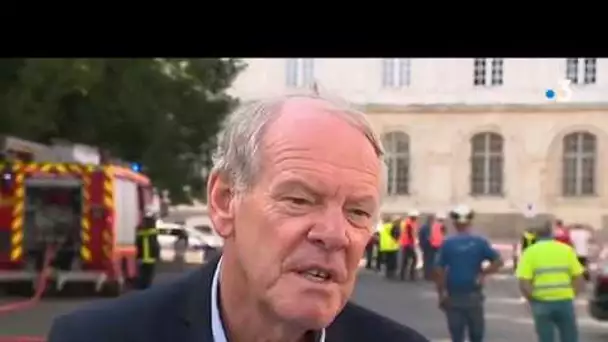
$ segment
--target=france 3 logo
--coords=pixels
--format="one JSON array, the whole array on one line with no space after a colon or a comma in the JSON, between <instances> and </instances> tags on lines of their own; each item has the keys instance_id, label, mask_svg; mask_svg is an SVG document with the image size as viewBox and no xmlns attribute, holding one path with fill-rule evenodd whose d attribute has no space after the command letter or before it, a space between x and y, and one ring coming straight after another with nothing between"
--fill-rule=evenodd
<instances>
[{"instance_id":1,"label":"france 3 logo","mask_svg":"<svg viewBox=\"0 0 608 342\"><path fill-rule=\"evenodd\" d=\"M571 81L567 79L563 80L557 82L559 87L546 90L545 95L548 100L558 102L567 102L571 100L572 96Z\"/></svg>"}]
</instances>

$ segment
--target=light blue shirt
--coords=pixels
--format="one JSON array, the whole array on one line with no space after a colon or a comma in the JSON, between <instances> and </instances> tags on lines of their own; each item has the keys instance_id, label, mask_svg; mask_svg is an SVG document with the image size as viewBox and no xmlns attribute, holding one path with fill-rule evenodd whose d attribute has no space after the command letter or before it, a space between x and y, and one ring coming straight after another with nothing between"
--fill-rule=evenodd
<instances>
[{"instance_id":1,"label":"light blue shirt","mask_svg":"<svg viewBox=\"0 0 608 342\"><path fill-rule=\"evenodd\" d=\"M219 303L218 298L219 270L220 271L222 259L220 258L217 266L212 280L211 297L211 321L213 341L216 342L227 342L226 336L221 319L218 304Z\"/></svg>"},{"instance_id":2,"label":"light blue shirt","mask_svg":"<svg viewBox=\"0 0 608 342\"><path fill-rule=\"evenodd\" d=\"M218 295L219 275L222 261L221 257L217 266L212 280L211 297L211 324L212 330L213 342L227 342L227 338L225 333L221 319L218 305L219 303ZM325 329L322 329L320 337L318 342L325 342Z\"/></svg>"}]
</instances>

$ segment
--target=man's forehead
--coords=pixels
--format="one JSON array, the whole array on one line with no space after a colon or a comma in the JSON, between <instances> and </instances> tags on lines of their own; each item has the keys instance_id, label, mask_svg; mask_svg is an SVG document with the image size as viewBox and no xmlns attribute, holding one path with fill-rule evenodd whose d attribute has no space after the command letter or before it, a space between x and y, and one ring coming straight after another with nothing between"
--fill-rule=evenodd
<instances>
[{"instance_id":1,"label":"man's forehead","mask_svg":"<svg viewBox=\"0 0 608 342\"><path fill-rule=\"evenodd\" d=\"M352 183L357 179L376 186L381 172L379 160L372 145L361 130L353 126L351 122L340 115L340 111L344 113L345 109L341 109L322 99L308 98L293 98L286 101L281 107L277 117L268 127L263 143L265 158L272 166L273 172L288 172L310 173L306 178L311 178L315 174L330 174L334 175L343 174Z\"/></svg>"},{"instance_id":2,"label":"man's forehead","mask_svg":"<svg viewBox=\"0 0 608 342\"><path fill-rule=\"evenodd\" d=\"M338 130L337 132L356 139L359 137L365 138L365 134L359 129L353 126L352 121L348 119L348 109L334 104L324 99L315 98L295 97L287 100L280 106L277 117L269 126L269 131L274 131L270 134L288 135L291 141L297 136L291 135L290 131L305 134L310 137L314 137L319 134L327 133L327 130Z\"/></svg>"},{"instance_id":3,"label":"man's forehead","mask_svg":"<svg viewBox=\"0 0 608 342\"><path fill-rule=\"evenodd\" d=\"M277 153L287 148L301 150L314 150L318 158L322 159L329 157L333 160L341 154L346 163L350 162L349 157L364 165L369 166L368 164L378 165L378 159L373 145L366 136L362 128L357 128L347 117L346 109L341 109L322 99L306 98L295 98L287 101L281 107L277 118L269 125L264 144L266 148L270 148L273 152Z\"/></svg>"}]
</instances>

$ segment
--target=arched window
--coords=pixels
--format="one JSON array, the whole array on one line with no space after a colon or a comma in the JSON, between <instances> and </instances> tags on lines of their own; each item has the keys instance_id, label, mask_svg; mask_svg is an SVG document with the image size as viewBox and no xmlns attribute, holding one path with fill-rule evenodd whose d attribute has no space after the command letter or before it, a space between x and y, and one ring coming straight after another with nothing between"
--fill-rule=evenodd
<instances>
[{"instance_id":1,"label":"arched window","mask_svg":"<svg viewBox=\"0 0 608 342\"><path fill-rule=\"evenodd\" d=\"M410 141L409 137L405 132L395 131L384 134L383 139L383 143L385 150L385 158L388 168L387 191L387 195L408 195L410 192L409 186L410 178Z\"/></svg>"},{"instance_id":2,"label":"arched window","mask_svg":"<svg viewBox=\"0 0 608 342\"><path fill-rule=\"evenodd\" d=\"M563 138L562 184L562 192L563 196L586 196L595 194L596 182L597 152L597 139L594 134L587 132L574 132L567 135Z\"/></svg>"},{"instance_id":3,"label":"arched window","mask_svg":"<svg viewBox=\"0 0 608 342\"><path fill-rule=\"evenodd\" d=\"M499 196L503 194L504 153L504 139L500 134L489 132L483 132L473 136L471 140L471 168L470 191L472 195L485 196Z\"/></svg>"}]
</instances>

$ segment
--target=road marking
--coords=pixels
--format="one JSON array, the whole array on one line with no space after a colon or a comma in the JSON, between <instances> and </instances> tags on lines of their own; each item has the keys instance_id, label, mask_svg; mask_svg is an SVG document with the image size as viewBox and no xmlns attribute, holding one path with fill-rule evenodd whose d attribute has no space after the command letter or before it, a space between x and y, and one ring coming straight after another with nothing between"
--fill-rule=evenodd
<instances>
[{"instance_id":1,"label":"road marking","mask_svg":"<svg viewBox=\"0 0 608 342\"><path fill-rule=\"evenodd\" d=\"M508 315L492 313L486 313L486 319L506 321L507 322L513 323L530 325L534 325L533 317L528 317L524 318L520 317L515 317L512 315ZM600 327L604 328L608 327L608 323L597 321L588 317L580 317L576 319L579 327L587 328Z\"/></svg>"},{"instance_id":2,"label":"road marking","mask_svg":"<svg viewBox=\"0 0 608 342\"><path fill-rule=\"evenodd\" d=\"M514 305L525 307L525 302L519 297L515 297L495 296L492 294L487 294L486 292L485 302L489 304ZM433 298L433 299L437 298L436 292L430 291L423 291L421 297L428 298ZM580 306L585 306L589 303L587 298L577 298L574 303L575 305Z\"/></svg>"}]
</instances>

